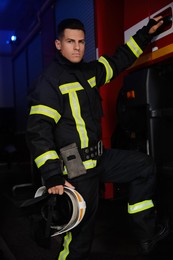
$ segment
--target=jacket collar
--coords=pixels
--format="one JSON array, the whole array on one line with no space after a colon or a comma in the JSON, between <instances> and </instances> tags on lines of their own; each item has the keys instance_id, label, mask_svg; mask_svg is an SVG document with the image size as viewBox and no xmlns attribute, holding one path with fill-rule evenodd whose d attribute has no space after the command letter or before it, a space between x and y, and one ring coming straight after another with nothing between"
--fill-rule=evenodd
<instances>
[{"instance_id":1,"label":"jacket collar","mask_svg":"<svg viewBox=\"0 0 173 260\"><path fill-rule=\"evenodd\" d=\"M68 68L73 69L79 69L83 63L83 59L81 62L77 63L73 63L71 62L62 55L60 51L57 51L55 55L55 60L58 61L59 64L63 65Z\"/></svg>"}]
</instances>

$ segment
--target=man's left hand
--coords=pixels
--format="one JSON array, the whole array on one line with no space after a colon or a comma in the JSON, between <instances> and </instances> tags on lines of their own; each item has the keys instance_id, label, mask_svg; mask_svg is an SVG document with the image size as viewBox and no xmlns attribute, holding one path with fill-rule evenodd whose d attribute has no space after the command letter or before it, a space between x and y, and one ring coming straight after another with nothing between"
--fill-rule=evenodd
<instances>
[{"instance_id":1,"label":"man's left hand","mask_svg":"<svg viewBox=\"0 0 173 260\"><path fill-rule=\"evenodd\" d=\"M159 27L163 24L163 20L160 20L164 17L161 16L157 16L159 17L151 18L157 22L157 23L150 28L149 33L150 34L152 34L156 32Z\"/></svg>"}]
</instances>

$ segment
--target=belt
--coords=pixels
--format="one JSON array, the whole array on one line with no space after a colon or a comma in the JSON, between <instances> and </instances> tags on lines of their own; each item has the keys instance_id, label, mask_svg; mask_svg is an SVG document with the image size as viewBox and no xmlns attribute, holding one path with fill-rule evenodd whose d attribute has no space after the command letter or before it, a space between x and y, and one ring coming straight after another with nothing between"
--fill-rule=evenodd
<instances>
[{"instance_id":1,"label":"belt","mask_svg":"<svg viewBox=\"0 0 173 260\"><path fill-rule=\"evenodd\" d=\"M99 142L92 146L87 147L79 150L79 152L83 161L91 159L97 159L102 156L104 150L102 141L100 140Z\"/></svg>"}]
</instances>

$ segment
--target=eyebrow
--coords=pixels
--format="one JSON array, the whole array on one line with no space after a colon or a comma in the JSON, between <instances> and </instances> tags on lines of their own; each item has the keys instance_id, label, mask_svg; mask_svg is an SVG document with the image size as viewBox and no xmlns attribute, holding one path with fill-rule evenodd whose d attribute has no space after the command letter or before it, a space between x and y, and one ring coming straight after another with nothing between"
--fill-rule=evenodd
<instances>
[{"instance_id":1,"label":"eyebrow","mask_svg":"<svg viewBox=\"0 0 173 260\"><path fill-rule=\"evenodd\" d=\"M67 38L65 40L77 41L75 39L71 38ZM84 37L83 39L77 40L80 42L81 41L85 41Z\"/></svg>"}]
</instances>

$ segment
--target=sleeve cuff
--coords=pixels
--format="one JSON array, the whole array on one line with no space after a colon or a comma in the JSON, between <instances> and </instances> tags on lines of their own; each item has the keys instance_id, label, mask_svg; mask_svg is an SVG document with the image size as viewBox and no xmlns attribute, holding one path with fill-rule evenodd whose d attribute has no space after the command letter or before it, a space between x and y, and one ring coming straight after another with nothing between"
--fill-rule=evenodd
<instances>
[{"instance_id":1,"label":"sleeve cuff","mask_svg":"<svg viewBox=\"0 0 173 260\"><path fill-rule=\"evenodd\" d=\"M65 184L65 180L62 175L55 175L53 176L52 176L49 178L45 180L45 185L47 189L48 189L55 186L59 185L63 185Z\"/></svg>"}]
</instances>

